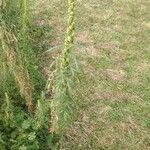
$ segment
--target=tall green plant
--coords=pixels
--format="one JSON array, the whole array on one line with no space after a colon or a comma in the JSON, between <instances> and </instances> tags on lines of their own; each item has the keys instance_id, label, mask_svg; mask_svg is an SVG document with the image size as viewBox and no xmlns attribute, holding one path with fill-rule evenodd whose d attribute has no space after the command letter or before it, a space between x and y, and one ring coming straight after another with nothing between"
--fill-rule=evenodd
<instances>
[{"instance_id":1,"label":"tall green plant","mask_svg":"<svg viewBox=\"0 0 150 150\"><path fill-rule=\"evenodd\" d=\"M30 16L29 11L29 6L28 2L30 1L27 0L20 0L19 4L20 3L19 7L20 6L19 22L19 32L18 37L20 45L20 48L23 54L28 58L30 58L33 54L33 53L30 46L29 37L29 20ZM28 63L32 62L30 61L32 60L28 59L29 62Z\"/></svg>"},{"instance_id":2,"label":"tall green plant","mask_svg":"<svg viewBox=\"0 0 150 150\"><path fill-rule=\"evenodd\" d=\"M59 60L58 62L58 66L56 78L56 83L55 96L52 102L51 103L51 131L52 133L56 132L60 132L66 128L71 119L73 115L73 106L74 102L72 96L72 88L75 72L74 64L75 64L74 60L74 56L72 51L74 43L75 23L75 0L68 0L68 24L67 33L65 41L65 45Z\"/></svg>"},{"instance_id":3,"label":"tall green plant","mask_svg":"<svg viewBox=\"0 0 150 150\"><path fill-rule=\"evenodd\" d=\"M30 79L34 85L35 86L35 90L42 90L44 82L44 81L40 72L38 69L37 64L37 60L36 55L34 51L32 41L31 42L30 28L32 28L32 24L30 12L29 3L31 1L27 0L20 0L19 2L20 6L19 23L19 27L17 36L18 40L19 49L21 54L25 61L25 65L29 72L30 78ZM39 99L41 91L38 93L34 93L34 95L37 95Z\"/></svg>"}]
</instances>

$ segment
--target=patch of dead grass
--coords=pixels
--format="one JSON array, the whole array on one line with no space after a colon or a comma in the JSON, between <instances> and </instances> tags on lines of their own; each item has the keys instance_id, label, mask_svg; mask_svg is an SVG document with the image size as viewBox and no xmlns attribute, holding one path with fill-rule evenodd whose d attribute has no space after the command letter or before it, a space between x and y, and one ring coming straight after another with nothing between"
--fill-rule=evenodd
<instances>
[{"instance_id":1,"label":"patch of dead grass","mask_svg":"<svg viewBox=\"0 0 150 150\"><path fill-rule=\"evenodd\" d=\"M94 56L94 57L98 56L98 50L95 48L94 43L94 42L87 31L83 31L83 32L78 33L76 37L76 42L84 46L81 48L79 48L77 49L80 54L81 51L81 53L85 55L85 54L90 56L90 57Z\"/></svg>"},{"instance_id":2,"label":"patch of dead grass","mask_svg":"<svg viewBox=\"0 0 150 150\"><path fill-rule=\"evenodd\" d=\"M125 80L126 79L126 75L125 71L121 70L109 69L107 69L103 71L103 76L105 76L107 78L112 79L110 80L121 82Z\"/></svg>"}]
</instances>

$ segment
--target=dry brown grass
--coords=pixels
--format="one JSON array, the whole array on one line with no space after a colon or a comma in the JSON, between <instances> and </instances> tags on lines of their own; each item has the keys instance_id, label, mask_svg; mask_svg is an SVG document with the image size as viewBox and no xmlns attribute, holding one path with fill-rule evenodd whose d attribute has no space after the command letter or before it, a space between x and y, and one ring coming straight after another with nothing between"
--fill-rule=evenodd
<instances>
[{"instance_id":1,"label":"dry brown grass","mask_svg":"<svg viewBox=\"0 0 150 150\"><path fill-rule=\"evenodd\" d=\"M120 82L125 80L126 78L126 73L122 70L121 70L107 69L103 71L103 74L105 77L114 81L120 81Z\"/></svg>"},{"instance_id":2,"label":"dry brown grass","mask_svg":"<svg viewBox=\"0 0 150 150\"><path fill-rule=\"evenodd\" d=\"M13 75L16 82L16 84L20 92L20 95L26 100L26 104L29 112L32 112L32 100L33 88L31 84L29 74L27 69L25 65L25 59L20 53L17 48L17 41L14 35L9 32L6 31L3 27L1 40L2 44L2 54L4 58L4 62L7 66L8 64L8 69Z\"/></svg>"},{"instance_id":3,"label":"dry brown grass","mask_svg":"<svg viewBox=\"0 0 150 150\"><path fill-rule=\"evenodd\" d=\"M82 53L82 55L85 55L83 54L96 57L98 56L98 50L95 48L94 43L94 42L87 31L82 31L84 32L79 32L76 37L76 42L82 45L83 45L83 47L77 48L78 53Z\"/></svg>"}]
</instances>

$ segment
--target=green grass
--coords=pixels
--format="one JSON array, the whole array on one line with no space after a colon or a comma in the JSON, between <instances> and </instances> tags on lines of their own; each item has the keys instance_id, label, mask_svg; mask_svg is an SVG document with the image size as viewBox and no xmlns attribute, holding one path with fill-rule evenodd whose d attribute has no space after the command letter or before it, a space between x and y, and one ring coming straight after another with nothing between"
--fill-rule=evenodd
<instances>
[{"instance_id":1,"label":"green grass","mask_svg":"<svg viewBox=\"0 0 150 150\"><path fill-rule=\"evenodd\" d=\"M100 1L94 0L82 0L77 2L76 35L77 38L76 43L82 46L76 49L85 73L81 74L81 82L75 86L75 98L79 103L79 107L77 112L77 116L75 120L64 137L61 142L61 148L71 150L85 150L83 149L92 150L127 150L142 149L146 150L150 149L150 83L150 54L149 50L150 46L150 16L149 12L150 4L147 0L129 0L131 1L119 0ZM63 43L66 24L66 3L59 5L60 1L58 0L53 0L49 3L45 0L45 4L49 4L51 12L51 23L54 35L50 46L56 46Z\"/></svg>"}]
</instances>

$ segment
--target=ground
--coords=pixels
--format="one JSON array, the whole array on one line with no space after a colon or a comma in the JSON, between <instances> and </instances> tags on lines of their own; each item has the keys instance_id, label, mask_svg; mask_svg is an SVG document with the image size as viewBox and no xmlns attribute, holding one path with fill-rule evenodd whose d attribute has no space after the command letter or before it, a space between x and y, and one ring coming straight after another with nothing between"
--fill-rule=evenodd
<instances>
[{"instance_id":1,"label":"ground","mask_svg":"<svg viewBox=\"0 0 150 150\"><path fill-rule=\"evenodd\" d=\"M77 54L84 71L80 77L80 83L75 86L75 98L79 103L76 120L75 120L64 136L61 142L61 150L136 150L146 150L150 149L150 12L149 14L150 4L148 0L76 0L76 37L75 48L74 50ZM45 17L38 20L39 25L47 24L51 26L52 30L49 34L52 34L52 39L48 42L50 47L55 47L63 44L66 27L67 14L66 9L66 2L58 0L51 0L50 2L47 0L38 0L37 9L36 11L42 15L49 13Z\"/></svg>"}]
</instances>

